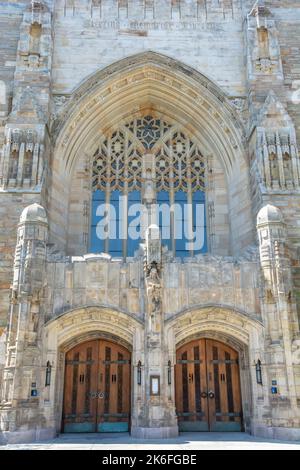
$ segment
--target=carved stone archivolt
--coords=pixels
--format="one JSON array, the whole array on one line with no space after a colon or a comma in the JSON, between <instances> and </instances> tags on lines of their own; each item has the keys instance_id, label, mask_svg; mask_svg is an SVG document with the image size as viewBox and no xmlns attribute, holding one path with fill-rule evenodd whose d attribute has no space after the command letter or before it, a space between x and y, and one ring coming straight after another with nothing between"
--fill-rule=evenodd
<instances>
[{"instance_id":1,"label":"carved stone archivolt","mask_svg":"<svg viewBox=\"0 0 300 470\"><path fill-rule=\"evenodd\" d=\"M70 146L74 138L78 139L78 127L84 122L85 131L81 135L85 139L85 135L98 119L103 120L100 115L109 108L114 95L118 94L118 108L119 116L123 108L128 110L129 103L133 102L129 97L134 89L135 99L139 94L139 89L146 81L153 90L154 97L159 89L160 94L165 92L164 110L168 109L168 99L172 96L173 107L178 100L179 93L182 97L178 105L178 111L186 113L190 116L188 126L195 135L192 126L199 127L199 120L203 120L202 132L211 134L214 128L219 130L215 138L209 135L213 146L216 139L221 140L226 150L222 155L228 154L229 147L232 151L232 159L236 158L238 152L233 152L234 148L243 153L241 146L242 137L244 133L243 126L236 110L224 94L213 84L199 73L187 67L186 74L184 69L175 61L153 53L146 53L113 65L100 72L90 79L75 92L70 101L53 125L52 134L57 141L56 147L63 151L66 159L72 164L73 157L68 153L72 150ZM95 147L96 143L88 138L90 146ZM157 110L161 99L157 97ZM226 167L230 168L230 164L226 161ZM120 67L121 75L116 73ZM99 103L102 107L99 114ZM104 118L107 124L109 118ZM214 112L218 106L218 113ZM209 130L207 120L209 116ZM222 131L222 139L220 133L220 127ZM192 109L195 103L196 108ZM129 102L125 105L128 98Z\"/></svg>"},{"instance_id":2,"label":"carved stone archivolt","mask_svg":"<svg viewBox=\"0 0 300 470\"><path fill-rule=\"evenodd\" d=\"M206 308L199 308L199 310L187 310L186 312L179 314L174 318L170 318L166 323L166 330L173 329L176 343L180 343L193 334L198 334L202 332L211 331L222 333L230 337L234 338L238 341L244 344L249 344L249 339L251 334L262 334L264 326L259 321L252 319L245 315L236 311L223 308L214 307L208 307Z\"/></svg>"},{"instance_id":3,"label":"carved stone archivolt","mask_svg":"<svg viewBox=\"0 0 300 470\"><path fill-rule=\"evenodd\" d=\"M84 334L89 335L96 331L111 334L116 336L122 338L130 344L133 344L135 331L142 328L142 324L139 320L119 311L106 308L87 307L68 312L52 320L46 325L45 330L49 338L53 340L53 335L57 337L58 344L62 344Z\"/></svg>"}]
</instances>

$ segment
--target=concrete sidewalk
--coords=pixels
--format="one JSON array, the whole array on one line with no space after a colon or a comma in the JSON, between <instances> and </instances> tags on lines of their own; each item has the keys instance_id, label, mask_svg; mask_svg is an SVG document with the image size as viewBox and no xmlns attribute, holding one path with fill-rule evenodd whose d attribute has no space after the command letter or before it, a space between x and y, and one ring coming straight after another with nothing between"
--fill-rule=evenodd
<instances>
[{"instance_id":1,"label":"concrete sidewalk","mask_svg":"<svg viewBox=\"0 0 300 470\"><path fill-rule=\"evenodd\" d=\"M50 441L46 441L41 443L8 445L0 447L0 450L128 450L132 449L141 450L156 450L159 452L163 450L260 450L265 450L269 449L274 450L300 450L300 442L291 442L275 440L269 440L261 438L257 438L245 433L182 433L178 438L162 440L140 440L135 438L131 438L126 432L121 434L62 434Z\"/></svg>"}]
</instances>

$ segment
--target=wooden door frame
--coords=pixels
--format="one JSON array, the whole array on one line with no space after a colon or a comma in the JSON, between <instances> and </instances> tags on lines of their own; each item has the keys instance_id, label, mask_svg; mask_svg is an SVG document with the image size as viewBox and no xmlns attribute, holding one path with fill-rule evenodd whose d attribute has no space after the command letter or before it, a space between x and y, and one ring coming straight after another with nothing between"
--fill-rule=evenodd
<instances>
[{"instance_id":1,"label":"wooden door frame","mask_svg":"<svg viewBox=\"0 0 300 470\"><path fill-rule=\"evenodd\" d=\"M122 346L127 349L130 354L131 359L130 374L130 395L129 399L130 405L130 410L128 424L129 433L131 428L133 389L133 363L132 359L133 355L133 348L131 344L115 335L104 332L92 332L84 334L72 338L67 342L60 346L59 351L59 358L55 381L57 385L55 392L55 402L58 412L59 419L58 426L59 433L63 433L63 415L64 401L65 379L65 369L66 355L70 350L79 345L89 341L98 340L108 341L114 344Z\"/></svg>"},{"instance_id":2,"label":"wooden door frame","mask_svg":"<svg viewBox=\"0 0 300 470\"><path fill-rule=\"evenodd\" d=\"M239 377L242 411L242 432L250 432L250 427L251 423L253 406L252 403L252 384L250 371L249 354L248 346L228 335L228 336L220 332L208 331L196 333L188 336L174 345L174 352L175 364L176 360L177 350L183 346L193 341L203 339L208 339L217 341L226 344L238 353L239 367ZM175 398L175 377L174 379L174 400Z\"/></svg>"}]
</instances>

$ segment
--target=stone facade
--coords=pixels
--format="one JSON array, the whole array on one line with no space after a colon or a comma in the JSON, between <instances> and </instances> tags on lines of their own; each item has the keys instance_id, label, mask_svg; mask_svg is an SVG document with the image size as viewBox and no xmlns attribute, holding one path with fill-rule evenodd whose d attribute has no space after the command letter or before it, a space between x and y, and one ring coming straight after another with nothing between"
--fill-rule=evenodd
<instances>
[{"instance_id":1,"label":"stone facade","mask_svg":"<svg viewBox=\"0 0 300 470\"><path fill-rule=\"evenodd\" d=\"M294 439L300 439L300 241L300 162L297 144L300 138L300 6L297 0L177 0L65 0L23 1L0 2L0 378L1 389L0 416L1 441L10 442L40 440L61 431L65 353L76 343L105 335L131 347L133 378L139 361L143 364L141 387L132 381L131 434L141 437L168 437L178 433L175 405L174 368L177 347L194 338L213 338L228 344L239 353L244 429L256 435ZM175 257L152 236L158 227L148 227L144 240L134 257L123 259L89 252L92 160L102 136L121 127L130 117L144 116L150 112L183 130L196 141L206 162L205 180L207 204L208 253L183 259ZM154 373L161 378L161 397L149 396L149 375ZM47 362L52 366L51 387L44 387ZM257 383L255 369L258 359L262 365L262 384ZM35 382L38 396L30 396L31 384ZM167 379L167 365L171 364L172 380ZM279 393L270 393L274 382Z\"/></svg>"}]
</instances>

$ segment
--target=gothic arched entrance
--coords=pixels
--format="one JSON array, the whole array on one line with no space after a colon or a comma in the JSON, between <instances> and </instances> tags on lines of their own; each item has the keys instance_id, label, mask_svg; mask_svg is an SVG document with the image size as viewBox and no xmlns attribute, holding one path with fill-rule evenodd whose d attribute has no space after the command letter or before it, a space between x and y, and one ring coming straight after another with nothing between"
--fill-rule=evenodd
<instances>
[{"instance_id":1,"label":"gothic arched entrance","mask_svg":"<svg viewBox=\"0 0 300 470\"><path fill-rule=\"evenodd\" d=\"M238 353L227 345L213 339L202 338L187 343L177 349L176 358L175 376L176 408L178 419L179 431L242 431L242 411L239 372Z\"/></svg>"},{"instance_id":2,"label":"gothic arched entrance","mask_svg":"<svg viewBox=\"0 0 300 470\"><path fill-rule=\"evenodd\" d=\"M98 339L81 343L74 347L66 353L62 428L63 432L125 432L129 430L130 414L130 390L131 354L125 347L105 339Z\"/></svg>"}]
</instances>

